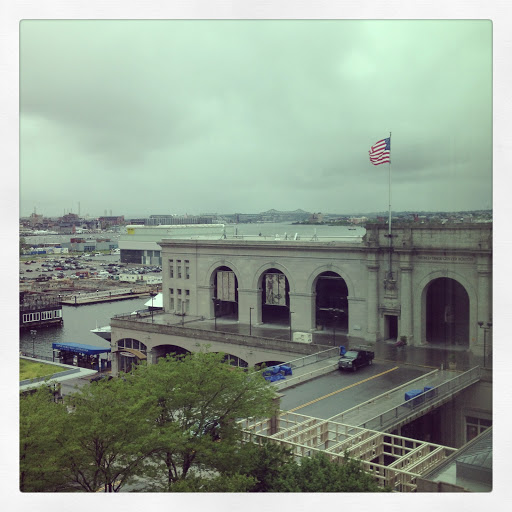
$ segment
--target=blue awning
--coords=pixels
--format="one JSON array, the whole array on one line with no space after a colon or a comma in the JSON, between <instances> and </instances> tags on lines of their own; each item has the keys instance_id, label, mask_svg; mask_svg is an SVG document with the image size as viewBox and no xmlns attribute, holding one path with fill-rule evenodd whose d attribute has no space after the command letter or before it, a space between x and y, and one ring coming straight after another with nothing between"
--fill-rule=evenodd
<instances>
[{"instance_id":1,"label":"blue awning","mask_svg":"<svg viewBox=\"0 0 512 512\"><path fill-rule=\"evenodd\" d=\"M52 348L58 350L90 355L95 355L103 353L111 352L111 348L104 348L96 346L76 343L53 343Z\"/></svg>"}]
</instances>

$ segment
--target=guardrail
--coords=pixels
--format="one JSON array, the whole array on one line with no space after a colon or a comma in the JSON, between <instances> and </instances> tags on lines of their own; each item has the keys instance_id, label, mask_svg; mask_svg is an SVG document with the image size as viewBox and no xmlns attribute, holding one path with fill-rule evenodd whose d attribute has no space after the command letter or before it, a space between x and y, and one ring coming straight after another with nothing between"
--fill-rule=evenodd
<instances>
[{"instance_id":1,"label":"guardrail","mask_svg":"<svg viewBox=\"0 0 512 512\"><path fill-rule=\"evenodd\" d=\"M360 427L375 430L381 430L397 424L413 414L420 412L424 409L429 407L478 381L481 373L479 367L476 367L463 373L444 383L427 390L408 401L404 401L399 405L364 422Z\"/></svg>"},{"instance_id":2,"label":"guardrail","mask_svg":"<svg viewBox=\"0 0 512 512\"><path fill-rule=\"evenodd\" d=\"M338 365L337 361L321 368L318 368L307 373L275 382L274 384L277 390L282 390L289 387L294 386L302 382L306 381L311 380L322 375L329 373L337 369Z\"/></svg>"},{"instance_id":3,"label":"guardrail","mask_svg":"<svg viewBox=\"0 0 512 512\"><path fill-rule=\"evenodd\" d=\"M292 367L292 369L299 368L328 359L339 356L339 347L334 347L329 349L306 356L284 363L285 364Z\"/></svg>"},{"instance_id":4,"label":"guardrail","mask_svg":"<svg viewBox=\"0 0 512 512\"><path fill-rule=\"evenodd\" d=\"M439 372L437 368L436 370L420 376L415 379L383 393L377 396L359 404L341 413L329 418L328 420L336 422L345 423L345 417L355 412L358 412L365 407L381 399L387 397L391 394L398 391L410 389L413 384L421 380L427 379L431 376Z\"/></svg>"}]
</instances>

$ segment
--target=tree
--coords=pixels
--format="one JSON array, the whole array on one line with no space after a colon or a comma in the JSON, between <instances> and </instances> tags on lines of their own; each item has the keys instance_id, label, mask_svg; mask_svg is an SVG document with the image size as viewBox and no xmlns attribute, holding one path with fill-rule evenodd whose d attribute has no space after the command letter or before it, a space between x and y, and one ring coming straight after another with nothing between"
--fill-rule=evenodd
<instances>
[{"instance_id":1,"label":"tree","mask_svg":"<svg viewBox=\"0 0 512 512\"><path fill-rule=\"evenodd\" d=\"M251 492L271 492L275 483L280 477L288 465L293 463L293 456L291 450L278 443L273 443L269 441L265 441L260 445L249 443L245 443L239 446L238 450L232 457L229 464L223 470L223 474L227 476L233 475L237 473L250 477L254 480L254 484L247 490Z\"/></svg>"},{"instance_id":2,"label":"tree","mask_svg":"<svg viewBox=\"0 0 512 512\"><path fill-rule=\"evenodd\" d=\"M20 435L20 492L56 492L68 489L68 481L66 473L62 466L64 453L58 439L63 436L65 431L66 409L53 401L53 394L47 386L41 386L33 392L20 395L19 427Z\"/></svg>"},{"instance_id":3,"label":"tree","mask_svg":"<svg viewBox=\"0 0 512 512\"><path fill-rule=\"evenodd\" d=\"M151 404L147 396L137 394L133 386L121 379L90 383L68 398L67 404L73 408L66 423L66 435L61 442L67 453L65 462L70 480L75 487L87 492L96 492L102 489L106 492L116 492L139 473L151 446L152 425L147 421L148 414L151 408Z\"/></svg>"},{"instance_id":4,"label":"tree","mask_svg":"<svg viewBox=\"0 0 512 512\"><path fill-rule=\"evenodd\" d=\"M223 354L198 352L177 358L169 356L160 359L157 364L138 366L129 378L138 394L149 396L155 406L151 420L155 427L150 465L146 465L146 474L154 478L159 485L159 490L172 490L173 485L187 478L192 469L195 477L205 471L215 475L226 466L235 452L242 436L236 419L268 417L275 412L273 402L275 391L254 369L245 370L222 363Z\"/></svg>"},{"instance_id":5,"label":"tree","mask_svg":"<svg viewBox=\"0 0 512 512\"><path fill-rule=\"evenodd\" d=\"M310 457L301 459L300 464L289 462L284 469L272 483L269 490L273 492L380 492L389 490L379 487L374 478L363 470L362 463L358 460L349 458L346 453L343 462L331 461L323 452Z\"/></svg>"}]
</instances>

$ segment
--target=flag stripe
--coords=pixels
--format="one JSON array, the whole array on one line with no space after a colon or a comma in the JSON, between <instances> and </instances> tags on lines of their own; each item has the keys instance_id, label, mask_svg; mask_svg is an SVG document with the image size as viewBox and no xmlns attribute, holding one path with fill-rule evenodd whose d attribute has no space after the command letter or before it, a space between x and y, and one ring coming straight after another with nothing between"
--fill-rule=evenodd
<instances>
[{"instance_id":1,"label":"flag stripe","mask_svg":"<svg viewBox=\"0 0 512 512\"><path fill-rule=\"evenodd\" d=\"M385 138L375 143L371 148L369 152L370 162L374 165L379 165L385 163L390 163L390 138Z\"/></svg>"}]
</instances>

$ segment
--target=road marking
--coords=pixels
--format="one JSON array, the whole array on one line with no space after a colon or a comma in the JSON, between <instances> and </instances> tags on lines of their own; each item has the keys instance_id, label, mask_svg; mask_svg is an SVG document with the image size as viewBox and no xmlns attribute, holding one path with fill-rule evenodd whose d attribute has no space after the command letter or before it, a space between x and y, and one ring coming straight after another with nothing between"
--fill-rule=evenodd
<instances>
[{"instance_id":1,"label":"road marking","mask_svg":"<svg viewBox=\"0 0 512 512\"><path fill-rule=\"evenodd\" d=\"M394 371L400 368L397 366L368 378L354 383L336 391L330 393L304 404L288 410L287 412L293 412L297 410L312 404L346 390L379 377L393 371Z\"/></svg>"}]
</instances>

